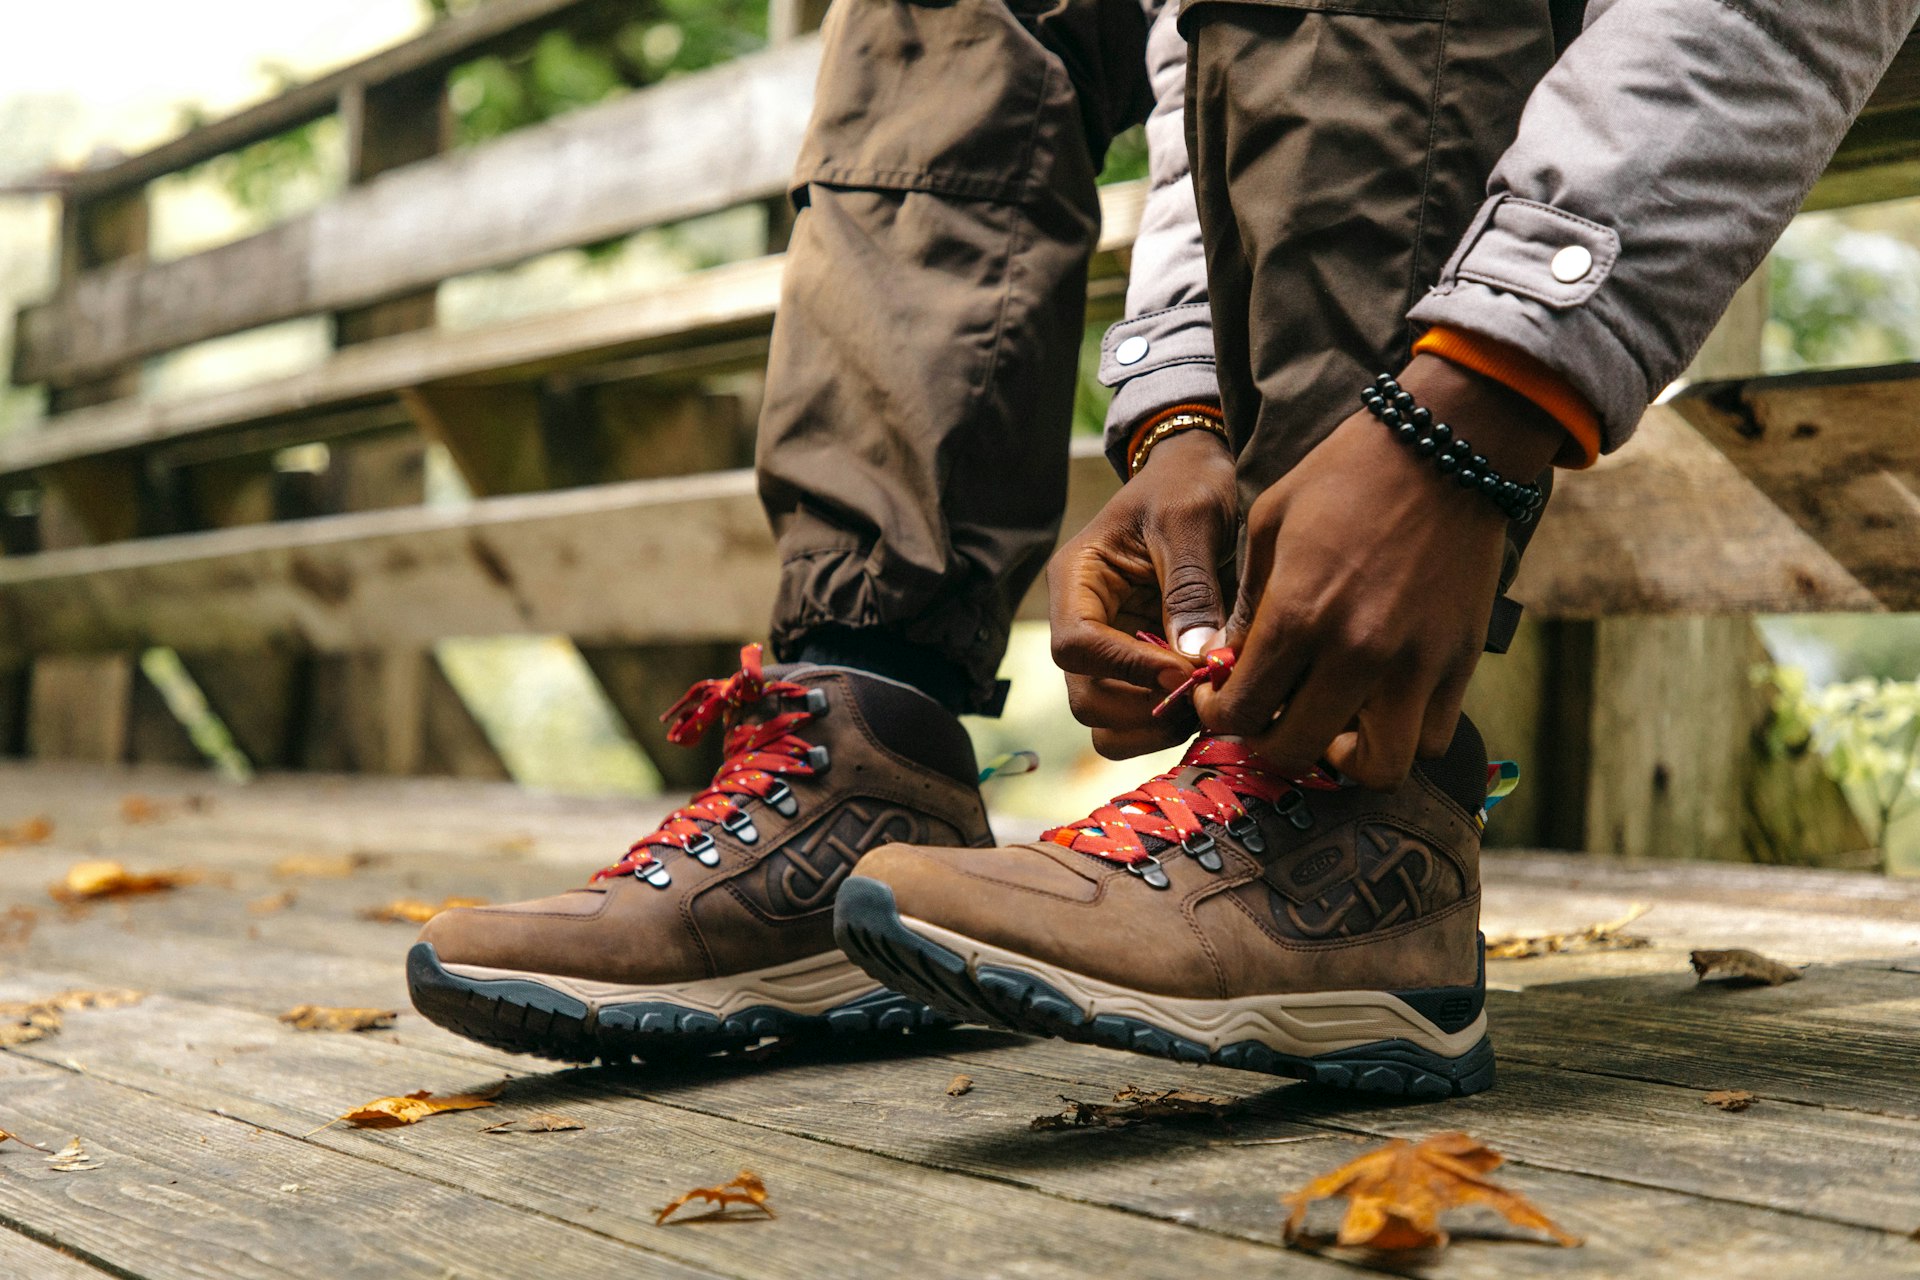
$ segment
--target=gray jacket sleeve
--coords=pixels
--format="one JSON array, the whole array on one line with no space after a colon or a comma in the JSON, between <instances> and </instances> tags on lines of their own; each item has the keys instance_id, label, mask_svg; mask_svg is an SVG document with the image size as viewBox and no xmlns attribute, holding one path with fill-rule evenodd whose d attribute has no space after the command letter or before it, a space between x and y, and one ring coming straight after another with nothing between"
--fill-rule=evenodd
<instances>
[{"instance_id":1,"label":"gray jacket sleeve","mask_svg":"<svg viewBox=\"0 0 1920 1280\"><path fill-rule=\"evenodd\" d=\"M1187 47L1176 26L1178 4L1143 0L1154 17L1147 46L1148 68L1157 101L1145 126L1149 157L1149 189L1133 249L1125 319L1109 328L1102 342L1099 381L1116 389L1106 420L1106 451L1123 478L1126 472L1125 449L1136 426L1156 412L1181 403L1219 401L1205 262L1185 139L1184 116Z\"/></svg>"},{"instance_id":2,"label":"gray jacket sleeve","mask_svg":"<svg viewBox=\"0 0 1920 1280\"><path fill-rule=\"evenodd\" d=\"M1531 95L1515 141L1494 169L1486 202L1431 291L1410 313L1418 325L1442 324L1496 338L1526 350L1565 377L1597 410L1608 451L1625 442L1650 400L1683 371L1742 282L1759 264L1817 179L1916 19L1917 0L1592 0L1585 29Z\"/></svg>"}]
</instances>

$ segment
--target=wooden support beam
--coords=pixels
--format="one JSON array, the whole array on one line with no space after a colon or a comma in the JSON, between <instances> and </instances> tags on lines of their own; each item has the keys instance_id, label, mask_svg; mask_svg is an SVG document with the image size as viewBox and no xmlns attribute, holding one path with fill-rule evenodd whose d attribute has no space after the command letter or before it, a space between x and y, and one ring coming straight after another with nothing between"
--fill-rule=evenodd
<instances>
[{"instance_id":1,"label":"wooden support beam","mask_svg":"<svg viewBox=\"0 0 1920 1280\"><path fill-rule=\"evenodd\" d=\"M102 764L119 764L127 759L135 672L131 659L123 654L42 655L34 663L30 682L26 748L33 756L44 759L74 760Z\"/></svg>"},{"instance_id":2,"label":"wooden support beam","mask_svg":"<svg viewBox=\"0 0 1920 1280\"><path fill-rule=\"evenodd\" d=\"M470 489L478 496L538 492L554 485L543 439L540 389L532 383L492 385L447 382L402 390L399 397L423 436L444 446Z\"/></svg>"},{"instance_id":3,"label":"wooden support beam","mask_svg":"<svg viewBox=\"0 0 1920 1280\"><path fill-rule=\"evenodd\" d=\"M306 314L343 310L407 294L456 275L498 266L775 195L784 189L803 134L818 60L818 41L805 39L533 126L429 164L406 165L353 188L326 206L243 240L170 262L88 271L47 302L21 311L16 328L16 381L74 380L192 342Z\"/></svg>"},{"instance_id":4,"label":"wooden support beam","mask_svg":"<svg viewBox=\"0 0 1920 1280\"><path fill-rule=\"evenodd\" d=\"M466 331L409 333L342 350L315 370L180 402L117 404L65 415L59 431L22 431L0 440L0 478L74 458L198 442L210 447L212 437L278 423L294 429L317 413L391 404L402 389L442 382L508 382L532 380L548 373L626 360L625 379L760 368L780 288L781 258L767 257L699 271L637 296ZM1142 182L1102 187L1103 231L1094 266L1096 292L1122 283L1113 250L1132 242L1146 185ZM236 449L258 447L249 435Z\"/></svg>"}]
</instances>

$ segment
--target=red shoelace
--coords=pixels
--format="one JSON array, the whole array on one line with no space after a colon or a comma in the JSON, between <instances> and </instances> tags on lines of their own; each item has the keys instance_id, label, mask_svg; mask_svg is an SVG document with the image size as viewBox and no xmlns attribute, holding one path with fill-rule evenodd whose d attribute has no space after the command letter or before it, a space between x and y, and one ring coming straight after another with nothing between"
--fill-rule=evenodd
<instances>
[{"instance_id":1,"label":"red shoelace","mask_svg":"<svg viewBox=\"0 0 1920 1280\"><path fill-rule=\"evenodd\" d=\"M729 725L724 745L725 758L710 784L669 815L655 831L635 842L619 862L594 874L594 881L643 872L658 862L653 848L701 849L712 843L705 824L722 824L743 811L739 802L745 798L766 800L785 787L783 776L809 776L816 771L808 758L815 746L791 731L815 717L816 711L800 709L781 712L761 721ZM660 718L669 724L668 741L682 745L697 742L716 722L736 716L740 711L769 697L807 698L808 686L764 677L761 645L751 643L741 650L741 670L726 678L699 681Z\"/></svg>"},{"instance_id":2,"label":"red shoelace","mask_svg":"<svg viewBox=\"0 0 1920 1280\"><path fill-rule=\"evenodd\" d=\"M1287 809L1286 798L1308 790L1338 790L1341 784L1321 768L1301 779L1286 778L1238 741L1204 734L1193 743L1177 767L1120 796L1082 820L1046 831L1041 838L1079 852L1132 867L1153 859L1142 838L1156 838L1172 845L1203 835L1207 821L1223 826L1247 819L1246 801L1259 800ZM1175 779L1193 767L1209 771L1183 784Z\"/></svg>"}]
</instances>

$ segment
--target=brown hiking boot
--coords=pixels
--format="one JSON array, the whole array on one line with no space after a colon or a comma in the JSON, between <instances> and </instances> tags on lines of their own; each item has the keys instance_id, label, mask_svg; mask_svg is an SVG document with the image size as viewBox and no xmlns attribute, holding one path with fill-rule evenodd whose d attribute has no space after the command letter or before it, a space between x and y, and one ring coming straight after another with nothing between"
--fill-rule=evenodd
<instances>
[{"instance_id":1,"label":"brown hiking boot","mask_svg":"<svg viewBox=\"0 0 1920 1280\"><path fill-rule=\"evenodd\" d=\"M1490 772L1477 730L1464 717L1445 758L1421 762L1401 789L1387 795L1340 784L1323 775L1290 783L1236 741L1202 736L1176 768L1076 823L1047 832L1040 843L992 850L890 846L871 855L841 891L834 934L846 952L886 985L961 1019L1191 1061L1216 1063L1382 1093L1440 1097L1478 1092L1493 1082L1493 1056L1486 1029L1477 861Z\"/></svg>"},{"instance_id":2,"label":"brown hiking boot","mask_svg":"<svg viewBox=\"0 0 1920 1280\"><path fill-rule=\"evenodd\" d=\"M940 1021L923 1005L888 991L847 960L832 939L832 904L847 875L871 848L895 840L958 846L991 844L969 739L953 714L911 687L851 669L803 665L761 670L759 646L748 646L738 675L699 683L670 713L673 741L692 741L717 720L727 721L726 759L710 784L584 888L533 902L444 912L428 923L409 955L408 976L415 1007L437 1024L498 1048L573 1061L705 1051L812 1029L840 1032L901 1029Z\"/></svg>"}]
</instances>

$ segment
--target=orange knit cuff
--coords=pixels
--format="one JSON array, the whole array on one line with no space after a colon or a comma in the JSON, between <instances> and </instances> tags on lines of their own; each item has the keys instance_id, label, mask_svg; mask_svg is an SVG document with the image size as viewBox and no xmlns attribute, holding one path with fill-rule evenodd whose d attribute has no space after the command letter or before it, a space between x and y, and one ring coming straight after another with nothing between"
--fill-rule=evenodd
<instances>
[{"instance_id":1,"label":"orange knit cuff","mask_svg":"<svg viewBox=\"0 0 1920 1280\"><path fill-rule=\"evenodd\" d=\"M1555 463L1578 469L1592 465L1600 453L1600 429L1597 417L1583 395L1539 358L1513 345L1475 333L1435 325L1414 344L1413 354L1431 353L1505 385L1546 411L1566 430L1579 452L1578 459L1557 458Z\"/></svg>"},{"instance_id":2,"label":"orange knit cuff","mask_svg":"<svg viewBox=\"0 0 1920 1280\"><path fill-rule=\"evenodd\" d=\"M1143 421L1130 436L1124 458L1130 460L1135 456L1141 443L1153 429L1168 418L1184 413L1205 415L1218 420L1222 418L1220 406L1216 404L1194 402L1175 405L1155 413Z\"/></svg>"}]
</instances>

